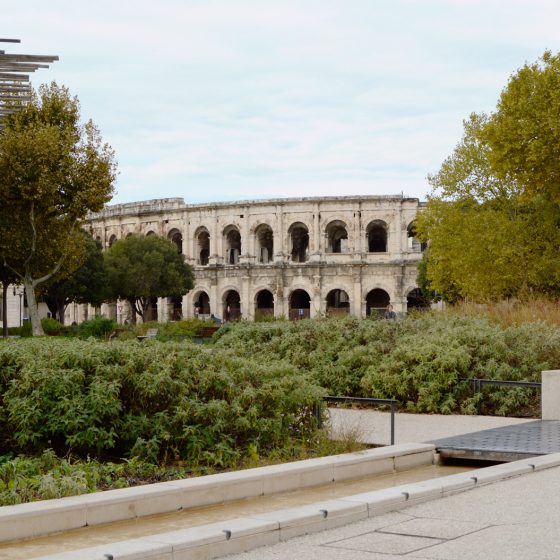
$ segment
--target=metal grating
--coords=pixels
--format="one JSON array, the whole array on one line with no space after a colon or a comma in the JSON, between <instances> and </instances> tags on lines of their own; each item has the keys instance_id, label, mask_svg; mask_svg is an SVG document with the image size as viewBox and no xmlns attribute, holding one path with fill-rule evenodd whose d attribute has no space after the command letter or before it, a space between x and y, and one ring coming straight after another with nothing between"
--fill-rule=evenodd
<instances>
[{"instance_id":1,"label":"metal grating","mask_svg":"<svg viewBox=\"0 0 560 560\"><path fill-rule=\"evenodd\" d=\"M548 421L536 421L464 434L432 441L443 458L449 457L499 461L511 461L526 457L560 452L560 421L550 420Z\"/></svg>"}]
</instances>

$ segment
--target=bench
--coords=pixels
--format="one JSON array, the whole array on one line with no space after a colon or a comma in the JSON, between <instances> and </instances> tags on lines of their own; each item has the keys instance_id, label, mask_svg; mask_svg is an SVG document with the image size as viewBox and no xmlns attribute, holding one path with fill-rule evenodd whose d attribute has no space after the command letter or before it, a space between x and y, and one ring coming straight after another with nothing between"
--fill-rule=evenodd
<instances>
[{"instance_id":1,"label":"bench","mask_svg":"<svg viewBox=\"0 0 560 560\"><path fill-rule=\"evenodd\" d=\"M215 332L219 330L220 326L211 326L207 327L201 327L197 333L194 337L194 342L197 344L203 344L205 340L211 339Z\"/></svg>"},{"instance_id":2,"label":"bench","mask_svg":"<svg viewBox=\"0 0 560 560\"><path fill-rule=\"evenodd\" d=\"M148 329L145 336L137 336L137 340L142 341L143 341L148 338L148 339L156 337L158 333L158 329L156 328L151 328L149 329Z\"/></svg>"}]
</instances>

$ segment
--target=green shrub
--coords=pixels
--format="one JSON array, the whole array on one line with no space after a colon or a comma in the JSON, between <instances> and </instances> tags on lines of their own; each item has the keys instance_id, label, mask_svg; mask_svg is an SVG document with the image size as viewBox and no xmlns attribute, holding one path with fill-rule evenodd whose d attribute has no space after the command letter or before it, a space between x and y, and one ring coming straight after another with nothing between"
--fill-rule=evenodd
<instances>
[{"instance_id":1,"label":"green shrub","mask_svg":"<svg viewBox=\"0 0 560 560\"><path fill-rule=\"evenodd\" d=\"M78 335L82 338L87 338L91 337L102 338L106 337L115 330L116 324L114 320L103 317L97 317L91 320L85 321L78 326Z\"/></svg>"},{"instance_id":2,"label":"green shrub","mask_svg":"<svg viewBox=\"0 0 560 560\"><path fill-rule=\"evenodd\" d=\"M58 453L97 457L106 455L136 457L153 463L178 459L186 461L192 466L224 467L236 464L252 446L262 452L310 437L317 429L313 409L324 392L291 364L281 361L267 363L257 359L244 359L223 350L210 351L188 343L164 343L148 340L141 345L134 341L114 341L109 344L93 340L59 339L33 339L24 341L8 341L0 347L0 380L3 398L0 408L0 428L2 448L13 453L32 453L51 447Z\"/></svg>"},{"instance_id":3,"label":"green shrub","mask_svg":"<svg viewBox=\"0 0 560 560\"><path fill-rule=\"evenodd\" d=\"M158 466L133 459L118 463L110 462L101 463L93 459L80 460L75 458L58 458L52 449L46 449L42 454L36 457L5 455L0 457L0 506L9 505L39 500L65 497L112 488L120 488L140 483L164 481L187 477L190 472L183 467Z\"/></svg>"},{"instance_id":4,"label":"green shrub","mask_svg":"<svg viewBox=\"0 0 560 560\"><path fill-rule=\"evenodd\" d=\"M428 313L396 321L362 321L349 317L342 319L323 319L293 322L231 324L216 334L216 346L240 357L259 355L268 361L285 360L302 371L331 394L399 399L402 407L413 412L445 413L538 414L538 399L535 391L522 389L513 390L494 387L485 388L481 395L473 395L469 385L462 378L518 380L539 380L541 370L560 367L560 328L544 323L529 323L505 328L480 317L465 317Z\"/></svg>"},{"instance_id":5,"label":"green shrub","mask_svg":"<svg viewBox=\"0 0 560 560\"><path fill-rule=\"evenodd\" d=\"M13 336L28 337L32 337L32 326L30 320L24 320L21 327L11 327L8 329L9 335Z\"/></svg>"},{"instance_id":6,"label":"green shrub","mask_svg":"<svg viewBox=\"0 0 560 560\"><path fill-rule=\"evenodd\" d=\"M55 336L60 335L63 331L64 327L60 322L55 319L51 318L42 318L41 323L43 330L46 335Z\"/></svg>"},{"instance_id":7,"label":"green shrub","mask_svg":"<svg viewBox=\"0 0 560 560\"><path fill-rule=\"evenodd\" d=\"M160 340L172 340L193 339L200 331L204 327L214 326L214 322L196 319L187 319L179 321L175 321L164 323L152 323L153 327L158 329L158 333L157 338ZM149 328L147 325L145 329Z\"/></svg>"}]
</instances>

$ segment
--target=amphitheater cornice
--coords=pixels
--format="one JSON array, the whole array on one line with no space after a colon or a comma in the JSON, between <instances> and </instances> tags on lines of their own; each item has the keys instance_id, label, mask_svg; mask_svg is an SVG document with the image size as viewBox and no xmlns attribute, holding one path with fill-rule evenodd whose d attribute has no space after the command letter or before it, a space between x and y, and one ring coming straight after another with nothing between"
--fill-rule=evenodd
<instances>
[{"instance_id":1,"label":"amphitheater cornice","mask_svg":"<svg viewBox=\"0 0 560 560\"><path fill-rule=\"evenodd\" d=\"M186 204L183 198L166 198L111 205L106 206L101 212L88 214L88 220L95 220L110 217L132 215L142 215L181 210L205 210L222 209L230 207L284 205L303 203L359 202L375 202L402 203L409 202L423 205L417 198L400 195L349 195L345 196L299 197L243 200Z\"/></svg>"}]
</instances>

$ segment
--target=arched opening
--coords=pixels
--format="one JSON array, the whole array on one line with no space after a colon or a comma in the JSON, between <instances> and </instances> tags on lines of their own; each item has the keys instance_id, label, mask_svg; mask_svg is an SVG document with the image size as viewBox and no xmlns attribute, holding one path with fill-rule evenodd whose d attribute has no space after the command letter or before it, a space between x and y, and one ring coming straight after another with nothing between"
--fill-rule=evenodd
<instances>
[{"instance_id":1,"label":"arched opening","mask_svg":"<svg viewBox=\"0 0 560 560\"><path fill-rule=\"evenodd\" d=\"M127 239L134 235L132 232L128 232L130 233L127 233L126 237Z\"/></svg>"},{"instance_id":2,"label":"arched opening","mask_svg":"<svg viewBox=\"0 0 560 560\"><path fill-rule=\"evenodd\" d=\"M180 231L176 229L172 229L169 233L168 235L168 239L172 241L176 246L179 253L183 253L183 240L182 235Z\"/></svg>"},{"instance_id":3,"label":"arched opening","mask_svg":"<svg viewBox=\"0 0 560 560\"><path fill-rule=\"evenodd\" d=\"M382 316L390 302L390 297L388 293L384 290L378 288L372 290L367 294L366 299L366 311L367 317L377 318Z\"/></svg>"},{"instance_id":4,"label":"arched opening","mask_svg":"<svg viewBox=\"0 0 560 560\"><path fill-rule=\"evenodd\" d=\"M262 224L257 229L255 233L256 241L257 260L259 263L266 264L273 261L273 230L266 224Z\"/></svg>"},{"instance_id":5,"label":"arched opening","mask_svg":"<svg viewBox=\"0 0 560 560\"><path fill-rule=\"evenodd\" d=\"M116 242L117 238L118 237L114 234L112 235L111 235L108 242L108 246L109 248Z\"/></svg>"},{"instance_id":6,"label":"arched opening","mask_svg":"<svg viewBox=\"0 0 560 560\"><path fill-rule=\"evenodd\" d=\"M239 263L239 258L241 254L241 236L238 230L235 226L229 226L224 232L226 248L225 263L227 264L234 265Z\"/></svg>"},{"instance_id":7,"label":"arched opening","mask_svg":"<svg viewBox=\"0 0 560 560\"><path fill-rule=\"evenodd\" d=\"M310 317L310 307L311 299L309 295L305 290L297 289L292 292L289 299L289 318L292 320L298 320Z\"/></svg>"},{"instance_id":8,"label":"arched opening","mask_svg":"<svg viewBox=\"0 0 560 560\"><path fill-rule=\"evenodd\" d=\"M350 303L348 295L344 290L339 289L335 289L330 291L327 295L326 302L326 307L327 315L334 316L347 315L350 310Z\"/></svg>"},{"instance_id":9,"label":"arched opening","mask_svg":"<svg viewBox=\"0 0 560 560\"><path fill-rule=\"evenodd\" d=\"M173 296L168 298L168 304L170 311L170 320L174 321L178 321L182 320L183 316L182 301L182 296Z\"/></svg>"},{"instance_id":10,"label":"arched opening","mask_svg":"<svg viewBox=\"0 0 560 560\"><path fill-rule=\"evenodd\" d=\"M409 251L416 252L423 252L427 247L427 243L421 242L416 237L416 233L415 224L416 223L412 222L408 225L407 229L408 247Z\"/></svg>"},{"instance_id":11,"label":"arched opening","mask_svg":"<svg viewBox=\"0 0 560 560\"><path fill-rule=\"evenodd\" d=\"M425 298L420 288L415 288L409 292L407 296L407 311L414 310L426 310L430 308L427 298Z\"/></svg>"},{"instance_id":12,"label":"arched opening","mask_svg":"<svg viewBox=\"0 0 560 560\"><path fill-rule=\"evenodd\" d=\"M265 289L258 292L256 296L255 303L255 321L262 320L269 318L274 317L274 299L273 295L270 291Z\"/></svg>"},{"instance_id":13,"label":"arched opening","mask_svg":"<svg viewBox=\"0 0 560 560\"><path fill-rule=\"evenodd\" d=\"M202 290L196 297L194 301L194 313L195 317L206 318L210 316L210 301L209 297L207 293Z\"/></svg>"},{"instance_id":14,"label":"arched opening","mask_svg":"<svg viewBox=\"0 0 560 560\"><path fill-rule=\"evenodd\" d=\"M147 236L153 236L157 234L152 230L151 230L147 232L146 235Z\"/></svg>"},{"instance_id":15,"label":"arched opening","mask_svg":"<svg viewBox=\"0 0 560 560\"><path fill-rule=\"evenodd\" d=\"M151 297L149 300L149 304L146 312L146 316L143 322L152 321L158 321L158 308L157 297Z\"/></svg>"},{"instance_id":16,"label":"arched opening","mask_svg":"<svg viewBox=\"0 0 560 560\"><path fill-rule=\"evenodd\" d=\"M297 262L302 263L307 261L308 257L309 237L308 229L303 223L297 223L290 226L289 231L291 242L291 258L292 262Z\"/></svg>"},{"instance_id":17,"label":"arched opening","mask_svg":"<svg viewBox=\"0 0 560 560\"><path fill-rule=\"evenodd\" d=\"M342 222L337 220L328 224L326 229L327 247L327 253L344 253L348 251L348 235L346 225Z\"/></svg>"},{"instance_id":18,"label":"arched opening","mask_svg":"<svg viewBox=\"0 0 560 560\"><path fill-rule=\"evenodd\" d=\"M387 252L387 224L381 220L375 220L368 225L366 234L368 246L368 252Z\"/></svg>"},{"instance_id":19,"label":"arched opening","mask_svg":"<svg viewBox=\"0 0 560 560\"><path fill-rule=\"evenodd\" d=\"M238 292L234 290L229 290L225 295L223 300L224 304L224 309L223 316L225 321L235 321L241 319L240 302L240 297Z\"/></svg>"},{"instance_id":20,"label":"arched opening","mask_svg":"<svg viewBox=\"0 0 560 560\"><path fill-rule=\"evenodd\" d=\"M207 266L209 262L210 248L210 234L206 229L202 229L196 236L197 250L197 264L203 266Z\"/></svg>"}]
</instances>

